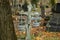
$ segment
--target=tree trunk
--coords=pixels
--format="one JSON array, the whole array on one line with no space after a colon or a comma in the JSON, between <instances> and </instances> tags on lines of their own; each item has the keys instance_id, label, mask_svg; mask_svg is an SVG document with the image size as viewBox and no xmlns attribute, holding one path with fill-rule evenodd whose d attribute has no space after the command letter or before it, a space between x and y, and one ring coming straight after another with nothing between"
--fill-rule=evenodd
<instances>
[{"instance_id":1,"label":"tree trunk","mask_svg":"<svg viewBox=\"0 0 60 40\"><path fill-rule=\"evenodd\" d=\"M43 19L45 16L45 9L43 4L41 3L40 2L41 14Z\"/></svg>"},{"instance_id":2,"label":"tree trunk","mask_svg":"<svg viewBox=\"0 0 60 40\"><path fill-rule=\"evenodd\" d=\"M17 38L15 34L13 22L12 17L11 6L10 8L9 0L0 0L0 40L17 40Z\"/></svg>"}]
</instances>

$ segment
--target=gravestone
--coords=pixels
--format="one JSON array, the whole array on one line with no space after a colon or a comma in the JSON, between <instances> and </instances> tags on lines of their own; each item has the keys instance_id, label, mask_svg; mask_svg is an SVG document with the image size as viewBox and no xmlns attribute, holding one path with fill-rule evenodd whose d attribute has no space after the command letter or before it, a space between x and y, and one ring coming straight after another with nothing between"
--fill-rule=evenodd
<instances>
[{"instance_id":1,"label":"gravestone","mask_svg":"<svg viewBox=\"0 0 60 40\"><path fill-rule=\"evenodd\" d=\"M50 19L49 23L50 27L46 27L46 31L47 30L51 32L60 32L60 3L57 3L52 9L52 13L53 13L52 17Z\"/></svg>"}]
</instances>

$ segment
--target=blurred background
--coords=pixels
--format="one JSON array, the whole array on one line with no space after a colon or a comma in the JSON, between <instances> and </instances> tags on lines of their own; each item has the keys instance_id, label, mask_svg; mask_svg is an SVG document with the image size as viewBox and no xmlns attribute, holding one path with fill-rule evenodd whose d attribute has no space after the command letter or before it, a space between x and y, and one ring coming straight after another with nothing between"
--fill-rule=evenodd
<instances>
[{"instance_id":1,"label":"blurred background","mask_svg":"<svg viewBox=\"0 0 60 40\"><path fill-rule=\"evenodd\" d=\"M59 6L59 8L57 6L58 3L60 3L60 0L9 0L10 1L11 10L12 10L12 17L13 17L14 27L15 27L15 30L18 40L60 40L60 23L59 23L59 17L60 17L60 14L59 14L60 13L60 6ZM51 21L51 20L53 20ZM60 5L60 4L59 5ZM55 27L56 26L56 27Z\"/></svg>"}]
</instances>

